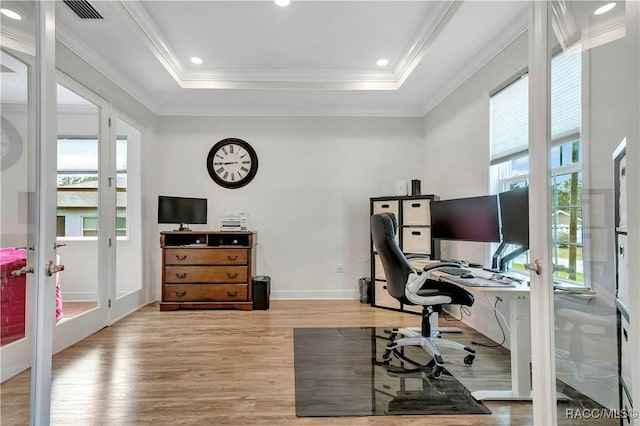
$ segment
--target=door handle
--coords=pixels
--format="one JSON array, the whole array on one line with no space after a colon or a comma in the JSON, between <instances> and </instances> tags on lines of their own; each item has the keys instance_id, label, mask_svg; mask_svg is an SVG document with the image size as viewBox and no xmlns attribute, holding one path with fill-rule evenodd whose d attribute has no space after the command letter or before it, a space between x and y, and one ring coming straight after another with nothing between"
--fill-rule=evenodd
<instances>
[{"instance_id":1,"label":"door handle","mask_svg":"<svg viewBox=\"0 0 640 426\"><path fill-rule=\"evenodd\" d=\"M46 265L46 273L49 277L56 273L63 271L64 271L65 267L64 265L60 264L56 264L52 261L48 261Z\"/></svg>"},{"instance_id":2,"label":"door handle","mask_svg":"<svg viewBox=\"0 0 640 426\"><path fill-rule=\"evenodd\" d=\"M575 272L575 270L571 268L561 265L553 264L553 272L565 272L570 273Z\"/></svg>"},{"instance_id":3,"label":"door handle","mask_svg":"<svg viewBox=\"0 0 640 426\"><path fill-rule=\"evenodd\" d=\"M11 272L11 276L15 277L19 277L28 273L34 273L34 271L33 267L29 266L25 266L17 270L15 270Z\"/></svg>"},{"instance_id":4,"label":"door handle","mask_svg":"<svg viewBox=\"0 0 640 426\"><path fill-rule=\"evenodd\" d=\"M532 271L539 275L541 274L542 266L540 260L536 259L531 263L528 263L524 264L524 268L528 270Z\"/></svg>"}]
</instances>

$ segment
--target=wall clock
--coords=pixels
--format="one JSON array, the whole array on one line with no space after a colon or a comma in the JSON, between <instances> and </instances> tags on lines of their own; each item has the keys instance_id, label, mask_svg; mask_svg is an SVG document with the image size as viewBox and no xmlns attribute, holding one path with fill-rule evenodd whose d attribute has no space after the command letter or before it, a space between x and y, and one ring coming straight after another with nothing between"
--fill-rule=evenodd
<instances>
[{"instance_id":1,"label":"wall clock","mask_svg":"<svg viewBox=\"0 0 640 426\"><path fill-rule=\"evenodd\" d=\"M5 117L1 117L1 126L0 146L1 150L0 165L0 170L6 170L17 162L22 155L23 149L23 141L17 129Z\"/></svg>"},{"instance_id":2,"label":"wall clock","mask_svg":"<svg viewBox=\"0 0 640 426\"><path fill-rule=\"evenodd\" d=\"M207 159L207 169L210 176L216 183L224 187L233 189L242 187L246 185L255 177L258 167L258 158L256 152L246 141L235 138L227 138L216 143L209 152Z\"/></svg>"}]
</instances>

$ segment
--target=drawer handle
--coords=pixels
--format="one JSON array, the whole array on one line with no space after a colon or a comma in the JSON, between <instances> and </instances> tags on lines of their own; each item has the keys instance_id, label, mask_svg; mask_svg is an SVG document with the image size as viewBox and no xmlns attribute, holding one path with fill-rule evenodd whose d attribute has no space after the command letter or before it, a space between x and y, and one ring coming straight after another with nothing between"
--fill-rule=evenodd
<instances>
[{"instance_id":1,"label":"drawer handle","mask_svg":"<svg viewBox=\"0 0 640 426\"><path fill-rule=\"evenodd\" d=\"M178 260L185 260L187 257L187 255L180 255L176 254L177 261Z\"/></svg>"},{"instance_id":2,"label":"drawer handle","mask_svg":"<svg viewBox=\"0 0 640 426\"><path fill-rule=\"evenodd\" d=\"M387 290L387 286L386 285L382 287L384 290Z\"/></svg>"},{"instance_id":3,"label":"drawer handle","mask_svg":"<svg viewBox=\"0 0 640 426\"><path fill-rule=\"evenodd\" d=\"M624 246L620 245L619 248L619 253L622 258L624 255Z\"/></svg>"},{"instance_id":4,"label":"drawer handle","mask_svg":"<svg viewBox=\"0 0 640 426\"><path fill-rule=\"evenodd\" d=\"M234 297L238 295L238 291L233 292L229 291L227 291L227 295L230 297Z\"/></svg>"},{"instance_id":5,"label":"drawer handle","mask_svg":"<svg viewBox=\"0 0 640 426\"><path fill-rule=\"evenodd\" d=\"M177 278L185 278L187 277L187 273L177 273L175 274Z\"/></svg>"},{"instance_id":6,"label":"drawer handle","mask_svg":"<svg viewBox=\"0 0 640 426\"><path fill-rule=\"evenodd\" d=\"M232 273L234 274L228 273L227 272L227 277L230 278L234 278L238 277L238 273Z\"/></svg>"},{"instance_id":7,"label":"drawer handle","mask_svg":"<svg viewBox=\"0 0 640 426\"><path fill-rule=\"evenodd\" d=\"M421 206L421 204L419 203L415 203L411 204L411 207L416 208L420 208Z\"/></svg>"},{"instance_id":8,"label":"drawer handle","mask_svg":"<svg viewBox=\"0 0 640 426\"><path fill-rule=\"evenodd\" d=\"M623 331L624 340L627 342L628 342L628 334L626 329L621 330Z\"/></svg>"},{"instance_id":9,"label":"drawer handle","mask_svg":"<svg viewBox=\"0 0 640 426\"><path fill-rule=\"evenodd\" d=\"M229 255L227 257L228 260L236 260L238 259L238 255L233 256Z\"/></svg>"},{"instance_id":10,"label":"drawer handle","mask_svg":"<svg viewBox=\"0 0 640 426\"><path fill-rule=\"evenodd\" d=\"M186 291L175 291L175 295L178 297L182 297L186 295Z\"/></svg>"},{"instance_id":11,"label":"drawer handle","mask_svg":"<svg viewBox=\"0 0 640 426\"><path fill-rule=\"evenodd\" d=\"M421 232L417 231L412 231L411 234L417 236L421 235Z\"/></svg>"},{"instance_id":12,"label":"drawer handle","mask_svg":"<svg viewBox=\"0 0 640 426\"><path fill-rule=\"evenodd\" d=\"M381 208L386 208L384 209L389 208L390 208L390 205L388 204L383 204L382 203Z\"/></svg>"}]
</instances>

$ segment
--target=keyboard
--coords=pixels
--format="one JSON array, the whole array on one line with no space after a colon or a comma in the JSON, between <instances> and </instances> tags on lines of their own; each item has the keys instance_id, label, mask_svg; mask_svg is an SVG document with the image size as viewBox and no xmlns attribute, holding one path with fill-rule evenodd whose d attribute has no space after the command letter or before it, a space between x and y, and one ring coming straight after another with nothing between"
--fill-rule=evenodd
<instances>
[{"instance_id":1,"label":"keyboard","mask_svg":"<svg viewBox=\"0 0 640 426\"><path fill-rule=\"evenodd\" d=\"M436 271L440 271L450 275L454 275L459 276L466 273L470 273L470 271L462 268L456 267L443 267L441 268L437 268L433 270Z\"/></svg>"}]
</instances>

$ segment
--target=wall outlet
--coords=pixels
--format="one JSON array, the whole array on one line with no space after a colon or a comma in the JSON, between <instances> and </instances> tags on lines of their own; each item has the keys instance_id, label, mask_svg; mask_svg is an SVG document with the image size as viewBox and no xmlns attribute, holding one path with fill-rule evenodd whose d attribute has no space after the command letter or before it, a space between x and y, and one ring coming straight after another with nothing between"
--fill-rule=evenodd
<instances>
[{"instance_id":1,"label":"wall outlet","mask_svg":"<svg viewBox=\"0 0 640 426\"><path fill-rule=\"evenodd\" d=\"M344 265L340 264L337 264L336 267L336 273L343 273L344 269Z\"/></svg>"}]
</instances>

